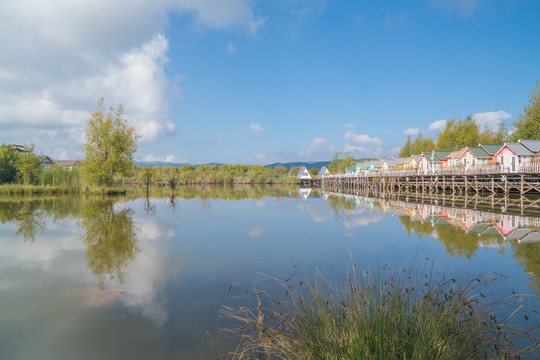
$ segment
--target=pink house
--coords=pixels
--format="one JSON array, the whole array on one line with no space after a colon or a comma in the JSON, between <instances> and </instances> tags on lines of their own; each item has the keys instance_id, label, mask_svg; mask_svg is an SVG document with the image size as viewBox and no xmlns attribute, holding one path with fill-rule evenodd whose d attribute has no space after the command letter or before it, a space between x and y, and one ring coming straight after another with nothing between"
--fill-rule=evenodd
<instances>
[{"instance_id":1,"label":"pink house","mask_svg":"<svg viewBox=\"0 0 540 360\"><path fill-rule=\"evenodd\" d=\"M505 143L501 149L497 152L495 156L496 160L504 169L509 171L514 172L518 171L519 167L530 162L532 158L535 154L521 143Z\"/></svg>"}]
</instances>

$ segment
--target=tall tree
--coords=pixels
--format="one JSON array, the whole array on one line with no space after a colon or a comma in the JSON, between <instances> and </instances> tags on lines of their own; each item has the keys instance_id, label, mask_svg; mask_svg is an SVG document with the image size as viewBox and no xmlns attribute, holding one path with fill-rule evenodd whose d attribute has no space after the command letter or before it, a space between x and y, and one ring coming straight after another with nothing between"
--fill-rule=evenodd
<instances>
[{"instance_id":1,"label":"tall tree","mask_svg":"<svg viewBox=\"0 0 540 360\"><path fill-rule=\"evenodd\" d=\"M82 171L85 178L93 183L104 184L110 187L115 176L125 174L133 165L134 154L137 148L137 136L134 128L130 126L123 117L124 109L122 105L118 105L116 112L111 106L108 112L105 111L103 105L103 97L98 101L98 107L91 117L88 121L85 134L86 140L83 146L83 152L86 154L81 164Z\"/></svg>"},{"instance_id":2,"label":"tall tree","mask_svg":"<svg viewBox=\"0 0 540 360\"><path fill-rule=\"evenodd\" d=\"M421 132L420 132L412 143L410 149L411 155L416 154L420 154L424 152L429 152L436 149L435 143L434 142L430 137L426 138L423 137L423 133Z\"/></svg>"},{"instance_id":3,"label":"tall tree","mask_svg":"<svg viewBox=\"0 0 540 360\"><path fill-rule=\"evenodd\" d=\"M480 133L478 125L475 120L470 114L464 119L459 118L455 119L453 118L447 122L444 130L438 135L437 144L437 150L446 150L455 151L467 146L477 146L480 140Z\"/></svg>"},{"instance_id":4,"label":"tall tree","mask_svg":"<svg viewBox=\"0 0 540 360\"><path fill-rule=\"evenodd\" d=\"M529 104L524 107L524 114L520 114L518 118L514 123L515 130L512 133L512 137L514 141L521 139L536 140L540 139L540 82L536 81L536 87L529 93Z\"/></svg>"},{"instance_id":5,"label":"tall tree","mask_svg":"<svg viewBox=\"0 0 540 360\"><path fill-rule=\"evenodd\" d=\"M14 181L17 173L17 158L18 154L15 150L11 149L4 145L0 146L0 183L6 183Z\"/></svg>"},{"instance_id":6,"label":"tall tree","mask_svg":"<svg viewBox=\"0 0 540 360\"><path fill-rule=\"evenodd\" d=\"M401 149L399 155L401 157L407 157L412 155L411 150L412 143L410 134L408 137L407 135L407 139L404 145Z\"/></svg>"},{"instance_id":7,"label":"tall tree","mask_svg":"<svg viewBox=\"0 0 540 360\"><path fill-rule=\"evenodd\" d=\"M40 158L34 154L34 147L33 145L29 147L30 151L26 151L17 155L16 167L19 178L22 183L27 184L35 184L39 178L43 170L42 165Z\"/></svg>"}]
</instances>

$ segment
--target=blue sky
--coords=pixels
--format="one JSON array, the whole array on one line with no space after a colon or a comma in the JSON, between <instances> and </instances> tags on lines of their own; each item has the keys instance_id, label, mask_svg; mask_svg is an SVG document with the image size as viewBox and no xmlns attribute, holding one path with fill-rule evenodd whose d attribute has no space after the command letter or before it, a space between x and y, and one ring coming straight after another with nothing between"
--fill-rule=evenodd
<instances>
[{"instance_id":1,"label":"blue sky","mask_svg":"<svg viewBox=\"0 0 540 360\"><path fill-rule=\"evenodd\" d=\"M137 157L142 160L165 160L177 162L269 163L279 161L313 161L330 159L336 147L357 157L394 156L409 134L435 135L449 118L471 114L481 123L513 122L528 101L528 94L540 78L540 2L535 0L438 0L398 1L281 0L271 1L227 0L141 0L135 3L116 0L93 0L44 2L36 0L5 0L0 5L0 115L0 143L34 143L38 151L58 159L80 158L85 124L101 95L109 105L125 104L126 116L141 136Z\"/></svg>"}]
</instances>

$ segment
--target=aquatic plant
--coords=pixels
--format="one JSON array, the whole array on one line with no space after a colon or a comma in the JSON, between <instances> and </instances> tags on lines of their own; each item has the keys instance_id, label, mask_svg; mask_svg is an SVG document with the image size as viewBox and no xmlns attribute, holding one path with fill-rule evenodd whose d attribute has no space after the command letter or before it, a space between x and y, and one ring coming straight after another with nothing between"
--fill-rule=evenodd
<instances>
[{"instance_id":1,"label":"aquatic plant","mask_svg":"<svg viewBox=\"0 0 540 360\"><path fill-rule=\"evenodd\" d=\"M270 359L466 359L539 357L538 339L533 332L538 330L537 311L529 308L532 314L527 315L524 304L527 297L511 294L507 296L494 295L493 287L505 279L503 275L490 273L465 275L448 279L439 274L434 274L433 266L393 269L382 265L374 274L366 269L359 270L352 264L343 280L338 281L318 271L312 280L293 283L292 277L279 283L280 297L254 287L246 291L256 302L255 307L222 308L222 316L239 322L241 327L221 330L232 335L238 342L236 350L224 356L233 359L265 358Z\"/></svg>"}]
</instances>

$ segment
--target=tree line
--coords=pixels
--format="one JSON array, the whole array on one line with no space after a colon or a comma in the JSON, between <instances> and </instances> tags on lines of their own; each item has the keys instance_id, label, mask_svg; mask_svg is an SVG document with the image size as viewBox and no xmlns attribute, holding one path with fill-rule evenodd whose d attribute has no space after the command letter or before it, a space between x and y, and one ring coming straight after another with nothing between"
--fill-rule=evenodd
<instances>
[{"instance_id":1,"label":"tree line","mask_svg":"<svg viewBox=\"0 0 540 360\"><path fill-rule=\"evenodd\" d=\"M510 142L515 142L520 139L536 140L540 139L540 84L538 81L535 87L529 95L529 103L524 107L524 111L514 122L511 131L504 123L500 123L494 127L486 125L481 129L475 119L469 114L464 120L460 117L450 119L443 130L437 134L436 138L426 137L420 132L413 141L410 135L400 150L399 156L404 157L431 151L436 150L441 150L454 151L469 146L476 146L480 143L487 144Z\"/></svg>"}]
</instances>

